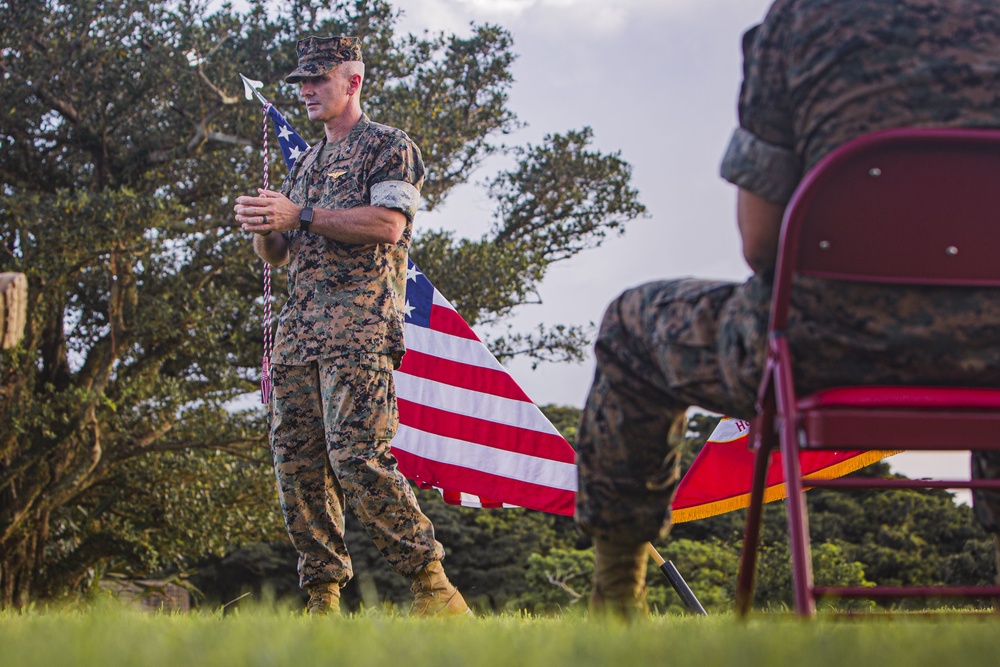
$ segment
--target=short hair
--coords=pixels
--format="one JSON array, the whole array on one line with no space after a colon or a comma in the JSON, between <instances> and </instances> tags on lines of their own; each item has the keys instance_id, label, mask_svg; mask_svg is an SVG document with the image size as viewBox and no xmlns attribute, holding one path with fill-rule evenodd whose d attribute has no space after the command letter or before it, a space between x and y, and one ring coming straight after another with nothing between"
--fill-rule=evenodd
<instances>
[{"instance_id":1,"label":"short hair","mask_svg":"<svg viewBox=\"0 0 1000 667\"><path fill-rule=\"evenodd\" d=\"M341 63L338 68L341 69L350 76L359 75L364 79L365 73L365 64L361 61L346 61Z\"/></svg>"}]
</instances>

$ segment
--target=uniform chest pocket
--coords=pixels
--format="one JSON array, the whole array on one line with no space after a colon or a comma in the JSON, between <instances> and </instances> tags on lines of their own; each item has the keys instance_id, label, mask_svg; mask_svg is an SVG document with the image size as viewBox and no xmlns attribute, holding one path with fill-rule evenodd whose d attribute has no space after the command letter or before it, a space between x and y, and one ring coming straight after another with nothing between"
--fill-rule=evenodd
<instances>
[{"instance_id":1,"label":"uniform chest pocket","mask_svg":"<svg viewBox=\"0 0 1000 667\"><path fill-rule=\"evenodd\" d=\"M318 170L314 177L314 185L320 195L315 205L321 208L341 209L367 205L370 201L368 192L363 180L361 171L353 161L335 161Z\"/></svg>"}]
</instances>

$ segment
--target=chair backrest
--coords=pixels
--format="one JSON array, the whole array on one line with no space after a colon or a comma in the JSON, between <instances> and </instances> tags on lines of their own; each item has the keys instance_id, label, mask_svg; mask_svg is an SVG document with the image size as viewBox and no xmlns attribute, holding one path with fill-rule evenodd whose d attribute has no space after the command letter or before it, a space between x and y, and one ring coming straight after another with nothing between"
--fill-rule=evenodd
<instances>
[{"instance_id":1,"label":"chair backrest","mask_svg":"<svg viewBox=\"0 0 1000 667\"><path fill-rule=\"evenodd\" d=\"M792 279L797 274L844 280L884 283L1000 287L1000 130L976 129L908 128L876 132L858 138L828 153L803 179L788 205L782 227L771 326L783 329Z\"/></svg>"}]
</instances>

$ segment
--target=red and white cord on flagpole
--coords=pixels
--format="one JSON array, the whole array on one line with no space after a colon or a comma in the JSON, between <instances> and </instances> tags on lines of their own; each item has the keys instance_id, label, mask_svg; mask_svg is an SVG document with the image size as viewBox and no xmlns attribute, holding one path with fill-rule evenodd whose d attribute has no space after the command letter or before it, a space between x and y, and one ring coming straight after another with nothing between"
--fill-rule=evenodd
<instances>
[{"instance_id":1,"label":"red and white cord on flagpole","mask_svg":"<svg viewBox=\"0 0 1000 667\"><path fill-rule=\"evenodd\" d=\"M272 392L271 371L271 360L273 348L273 342L271 330L272 322L271 267L265 260L263 275L264 305L263 328L263 352L261 378L261 404L269 404ZM262 147L263 165L263 189L269 189L268 133L269 109L271 105L267 102L263 108L263 143Z\"/></svg>"}]
</instances>

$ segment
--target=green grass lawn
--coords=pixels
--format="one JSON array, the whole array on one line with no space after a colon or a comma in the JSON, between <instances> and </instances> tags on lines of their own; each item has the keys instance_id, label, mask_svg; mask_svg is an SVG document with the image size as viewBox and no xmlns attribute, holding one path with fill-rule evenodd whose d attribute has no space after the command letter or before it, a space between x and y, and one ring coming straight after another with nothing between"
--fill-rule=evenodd
<instances>
[{"instance_id":1,"label":"green grass lawn","mask_svg":"<svg viewBox=\"0 0 1000 667\"><path fill-rule=\"evenodd\" d=\"M0 613L0 666L65 665L99 666L124 665L197 667L203 665L323 665L431 667L472 666L526 667L660 665L777 667L795 665L869 667L953 667L996 666L1000 633L1000 615L886 616L845 619L822 616L810 623L786 615L758 614L745 623L730 616L658 616L630 625L586 619L580 615L552 618L496 616L474 619L419 621L384 613L329 619L313 619L285 609L260 607L226 615L199 612L173 615L144 613L109 604L78 610L10 612Z\"/></svg>"}]
</instances>

